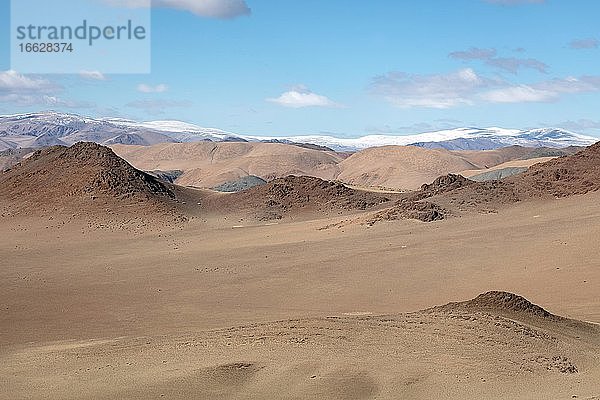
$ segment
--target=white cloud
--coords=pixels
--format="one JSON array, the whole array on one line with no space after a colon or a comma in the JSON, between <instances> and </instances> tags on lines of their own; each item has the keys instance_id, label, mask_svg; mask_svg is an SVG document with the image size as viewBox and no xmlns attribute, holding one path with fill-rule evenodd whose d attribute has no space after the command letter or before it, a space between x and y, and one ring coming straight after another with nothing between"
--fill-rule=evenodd
<instances>
[{"instance_id":1,"label":"white cloud","mask_svg":"<svg viewBox=\"0 0 600 400\"><path fill-rule=\"evenodd\" d=\"M154 86L146 84L140 84L136 87L138 91L144 93L162 93L167 92L169 88L168 85L164 84L159 84Z\"/></svg>"},{"instance_id":2,"label":"white cloud","mask_svg":"<svg viewBox=\"0 0 600 400\"><path fill-rule=\"evenodd\" d=\"M0 102L21 106L43 105L47 106L52 102L52 98L56 98L54 93L60 90L58 86L43 78L27 76L21 74L13 70L0 71Z\"/></svg>"},{"instance_id":3,"label":"white cloud","mask_svg":"<svg viewBox=\"0 0 600 400\"><path fill-rule=\"evenodd\" d=\"M100 72L98 71L85 71L85 70L80 72L80 77L84 79L92 80L103 81L107 80L106 76Z\"/></svg>"},{"instance_id":4,"label":"white cloud","mask_svg":"<svg viewBox=\"0 0 600 400\"><path fill-rule=\"evenodd\" d=\"M8 103L14 106L20 106L24 107L38 105L48 105L45 95L40 96L25 94L18 94L14 93L2 94L0 92L0 102L4 103Z\"/></svg>"},{"instance_id":5,"label":"white cloud","mask_svg":"<svg viewBox=\"0 0 600 400\"><path fill-rule=\"evenodd\" d=\"M69 100L63 98L58 95L64 88L52 82L40 77L20 74L12 69L7 71L0 71L0 102L18 106L35 106L40 105L46 107L83 108L89 108L94 106L93 103Z\"/></svg>"},{"instance_id":6,"label":"white cloud","mask_svg":"<svg viewBox=\"0 0 600 400\"><path fill-rule=\"evenodd\" d=\"M558 78L538 83L534 86L544 91L545 90L552 91L560 94L561 93L570 94L577 93L596 92L600 91L600 76L583 76L581 77L568 77L560 79Z\"/></svg>"},{"instance_id":7,"label":"white cloud","mask_svg":"<svg viewBox=\"0 0 600 400\"><path fill-rule=\"evenodd\" d=\"M382 97L399 108L410 108L415 107L444 109L464 105L471 105L482 102L502 103L550 102L559 100L562 95L571 94L600 92L600 76L590 76L557 78L530 84L518 84L503 80L487 78L478 74L469 67L458 71L446 74L417 75L398 72L392 72L374 78L370 88L371 93Z\"/></svg>"},{"instance_id":8,"label":"white cloud","mask_svg":"<svg viewBox=\"0 0 600 400\"><path fill-rule=\"evenodd\" d=\"M600 76L584 76L579 78L575 77L558 78L529 85L514 85L485 93L481 96L487 101L501 103L540 102L548 102L560 100L561 95L570 94L600 92Z\"/></svg>"},{"instance_id":9,"label":"white cloud","mask_svg":"<svg viewBox=\"0 0 600 400\"><path fill-rule=\"evenodd\" d=\"M202 17L224 19L228 19L251 14L251 10L248 6L245 0L152 0L152 7L170 8L189 12ZM104 2L115 6L124 7L141 8L150 6L150 0L104 0Z\"/></svg>"},{"instance_id":10,"label":"white cloud","mask_svg":"<svg viewBox=\"0 0 600 400\"><path fill-rule=\"evenodd\" d=\"M559 97L558 93L550 91L538 89L525 85L519 85L517 86L507 87L486 92L481 95L482 99L494 103L512 103L535 102L549 102L554 101Z\"/></svg>"},{"instance_id":11,"label":"white cloud","mask_svg":"<svg viewBox=\"0 0 600 400\"><path fill-rule=\"evenodd\" d=\"M266 100L275 103L285 107L295 108L316 107L339 107L341 106L325 96L314 93L303 86L299 86L294 88L289 91L285 92L276 98L270 98Z\"/></svg>"},{"instance_id":12,"label":"white cloud","mask_svg":"<svg viewBox=\"0 0 600 400\"><path fill-rule=\"evenodd\" d=\"M467 68L458 71L446 74L417 75L398 72L392 72L374 78L370 89L373 94L382 96L393 104L401 108L419 107L444 109L473 103L472 98L473 94L482 89L493 85L493 81L479 76L474 70Z\"/></svg>"},{"instance_id":13,"label":"white cloud","mask_svg":"<svg viewBox=\"0 0 600 400\"><path fill-rule=\"evenodd\" d=\"M47 80L41 78L25 76L13 70L6 71L0 71L0 93L6 92L17 93L47 93L57 88L56 86Z\"/></svg>"}]
</instances>

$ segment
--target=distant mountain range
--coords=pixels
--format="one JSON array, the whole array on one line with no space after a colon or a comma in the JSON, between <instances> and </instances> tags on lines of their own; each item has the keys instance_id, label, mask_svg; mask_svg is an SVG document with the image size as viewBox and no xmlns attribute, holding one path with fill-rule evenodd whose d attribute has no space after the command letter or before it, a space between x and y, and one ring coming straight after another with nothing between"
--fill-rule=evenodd
<instances>
[{"instance_id":1,"label":"distant mountain range","mask_svg":"<svg viewBox=\"0 0 600 400\"><path fill-rule=\"evenodd\" d=\"M206 128L174 121L137 122L123 119L106 118L100 119L84 117L76 115L52 112L0 116L0 150L9 148L40 147L55 145L69 145L82 141L94 142L105 145L119 144L142 145L151 145L160 143L204 141L234 141L245 140L240 136L232 134L216 129Z\"/></svg>"},{"instance_id":2,"label":"distant mountain range","mask_svg":"<svg viewBox=\"0 0 600 400\"><path fill-rule=\"evenodd\" d=\"M307 143L328 147L337 150L353 151L373 147L392 145L411 145L429 148L443 148L449 150L487 150L516 145L527 147L547 147L562 148L572 146L588 146L600 140L599 138L582 135L555 128L548 128L528 130L520 130L497 128L458 128L456 129L439 131L410 135L397 136L387 135L370 135L357 138L339 138L328 136L295 136L278 139L285 141ZM254 139L263 140L267 137L255 137Z\"/></svg>"},{"instance_id":3,"label":"distant mountain range","mask_svg":"<svg viewBox=\"0 0 600 400\"><path fill-rule=\"evenodd\" d=\"M161 143L210 141L217 142L232 141L255 142L273 142L305 144L341 151L354 151L372 147L391 145L412 145L429 148L442 148L450 150L479 150L494 149L514 145L533 147L551 147L560 148L572 146L589 146L600 139L554 128L523 130L496 128L462 128L402 136L384 135L370 135L357 138L341 138L319 135L282 137L241 135L212 128L206 128L178 121L163 121L141 122L112 118L92 118L71 114L52 112L35 113L0 116L0 151L21 148L36 148L54 145L69 145L82 141L94 142L105 145L119 144L140 145L146 146Z\"/></svg>"}]
</instances>

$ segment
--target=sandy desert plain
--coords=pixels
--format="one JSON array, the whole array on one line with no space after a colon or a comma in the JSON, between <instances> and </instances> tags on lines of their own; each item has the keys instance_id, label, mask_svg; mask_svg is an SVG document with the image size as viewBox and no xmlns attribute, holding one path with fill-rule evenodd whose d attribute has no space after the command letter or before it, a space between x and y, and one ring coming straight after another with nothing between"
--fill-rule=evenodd
<instances>
[{"instance_id":1,"label":"sandy desert plain","mask_svg":"<svg viewBox=\"0 0 600 400\"><path fill-rule=\"evenodd\" d=\"M116 146L114 151L140 170L184 170L180 187L137 170L106 147L84 142L70 147L52 147L37 152L0 175L0 399L600 399L600 144L538 164L525 162L528 171L502 180L479 183L451 174L516 160L496 152L461 155L446 153L436 158L423 148L423 158L413 148L374 149L353 160L325 152L310 154L286 144L285 154L303 153L292 161L282 162L280 145L239 150L246 145L225 144L205 152L212 160L188 166L183 153L164 159L172 150ZM238 178L241 171L257 170L271 182L235 194L187 187L211 187L214 177ZM406 175L374 162L399 155L418 167ZM331 179L339 179L353 185L412 189L395 192L353 189ZM230 165L227 157L213 170L214 155L229 153L248 164ZM260 152L248 161L240 152ZM305 173L298 173L298 160L302 160Z\"/></svg>"}]
</instances>

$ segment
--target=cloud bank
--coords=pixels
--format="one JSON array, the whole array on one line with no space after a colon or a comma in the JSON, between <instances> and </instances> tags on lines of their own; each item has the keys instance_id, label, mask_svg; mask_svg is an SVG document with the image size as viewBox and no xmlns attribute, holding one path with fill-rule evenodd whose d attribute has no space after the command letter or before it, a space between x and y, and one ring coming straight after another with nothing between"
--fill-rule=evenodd
<instances>
[{"instance_id":1,"label":"cloud bank","mask_svg":"<svg viewBox=\"0 0 600 400\"><path fill-rule=\"evenodd\" d=\"M443 109L480 103L516 103L549 102L558 101L564 95L582 93L600 92L600 76L590 76L557 78L529 84L516 84L505 80L488 78L478 74L472 68L466 68L451 73L422 75L399 72L391 72L373 78L368 90L373 94L381 97L399 108L432 108Z\"/></svg>"},{"instance_id":2,"label":"cloud bank","mask_svg":"<svg viewBox=\"0 0 600 400\"><path fill-rule=\"evenodd\" d=\"M428 75L412 74L401 72L392 72L375 77L372 81L370 87L371 94L382 96L391 103L398 107L403 108L419 107L444 109L464 105L473 104L472 94L492 85L492 82L479 76L470 67L447 74L432 74Z\"/></svg>"}]
</instances>

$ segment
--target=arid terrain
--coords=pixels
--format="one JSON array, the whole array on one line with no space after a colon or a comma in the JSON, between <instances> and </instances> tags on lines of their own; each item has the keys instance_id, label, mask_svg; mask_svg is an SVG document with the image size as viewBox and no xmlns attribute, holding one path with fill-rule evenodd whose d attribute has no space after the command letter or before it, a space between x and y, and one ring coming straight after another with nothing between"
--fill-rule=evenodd
<instances>
[{"instance_id":1,"label":"arid terrain","mask_svg":"<svg viewBox=\"0 0 600 400\"><path fill-rule=\"evenodd\" d=\"M338 180L346 184L364 188L384 188L398 190L416 190L423 184L432 182L437 177L445 174L465 172L465 177L508 166L529 166L559 156L573 154L581 149L576 147L562 149L532 148L514 146L493 150L471 151L452 151L411 146L387 146L370 148L354 153L338 153L328 150L273 143L198 142L194 143L167 143L150 146L112 145L114 151L137 168L149 171L180 171L175 182L180 185L209 188L247 176L257 176L268 181L277 178L283 178L289 175L309 176L330 180ZM512 161L514 165L499 166Z\"/></svg>"},{"instance_id":2,"label":"arid terrain","mask_svg":"<svg viewBox=\"0 0 600 400\"><path fill-rule=\"evenodd\" d=\"M137 170L106 147L82 142L71 147L46 147L0 175L0 399L433 399L600 399L600 144L563 156L515 149L470 153L406 148L359 152L349 157L296 146L273 161L273 146L221 143L213 152L205 142L192 149L209 154L202 158L163 160L175 143L138 162L130 160L151 148L115 146L115 151L142 170L183 170L180 163L189 164L188 176L207 176L204 190L180 186ZM434 164L419 160L409 163L437 173L425 183L409 178L414 192L361 191L333 181L353 168L382 176L383 164L397 165L397 152L444 153ZM449 172L489 168L511 161L547 157L544 163L524 163L528 171L499 181L475 182ZM270 174L268 183L237 193L218 193L208 189L222 173L226 178ZM387 170L385 179L352 181L358 185L390 187L411 175ZM231 175L232 160L244 160L244 173ZM222 160L216 170L208 157Z\"/></svg>"}]
</instances>

